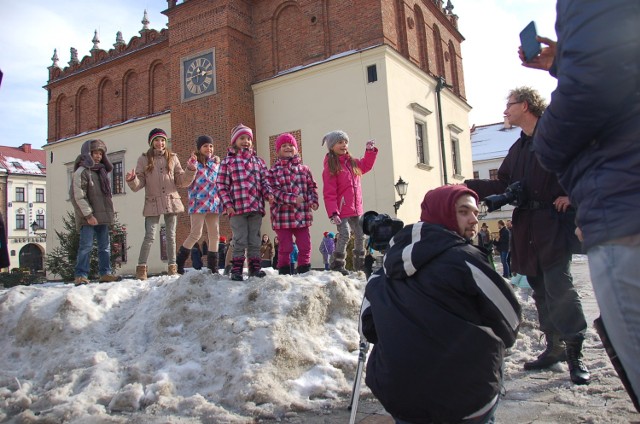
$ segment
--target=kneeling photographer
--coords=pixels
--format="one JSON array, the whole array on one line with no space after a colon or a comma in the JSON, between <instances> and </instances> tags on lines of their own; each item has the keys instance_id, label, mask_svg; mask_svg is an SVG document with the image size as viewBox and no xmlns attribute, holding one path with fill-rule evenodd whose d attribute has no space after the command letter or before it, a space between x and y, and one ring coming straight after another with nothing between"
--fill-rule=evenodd
<instances>
[{"instance_id":1,"label":"kneeling photographer","mask_svg":"<svg viewBox=\"0 0 640 424\"><path fill-rule=\"evenodd\" d=\"M404 227L393 237L384 257L384 266L372 275L366 286L364 308L362 315L362 333L374 345L367 364L366 383L384 407L398 423L450 422L483 423L493 419L500 392L504 351L515 342L520 322L520 306L510 286L490 265L485 252L469 242L478 232L478 196L464 185L449 185L429 191L422 202L420 222Z\"/></svg>"},{"instance_id":2,"label":"kneeling photographer","mask_svg":"<svg viewBox=\"0 0 640 424\"><path fill-rule=\"evenodd\" d=\"M465 180L465 185L476 192L485 203L490 211L509 203L515 206L512 219L511 270L516 273L525 275L532 288L539 319L540 328L546 338L546 349L534 360L524 364L524 370L537 370L547 368L561 361L568 361L571 381L577 384L589 384L590 373L582 361L582 346L587 326L579 296L574 287L570 269L572 244L577 238L566 228L571 225L569 214L570 202L555 175L543 169L532 150L532 138L538 121L547 106L538 92L528 87L513 89L509 94L504 114L510 123L522 129L520 137L511 147L499 168L497 180Z\"/></svg>"}]
</instances>

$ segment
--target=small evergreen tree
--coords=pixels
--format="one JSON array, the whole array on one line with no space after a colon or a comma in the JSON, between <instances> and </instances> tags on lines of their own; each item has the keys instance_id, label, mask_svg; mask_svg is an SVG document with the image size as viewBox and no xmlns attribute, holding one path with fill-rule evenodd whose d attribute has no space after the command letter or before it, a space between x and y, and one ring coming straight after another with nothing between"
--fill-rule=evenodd
<instances>
[{"instance_id":1,"label":"small evergreen tree","mask_svg":"<svg viewBox=\"0 0 640 424\"><path fill-rule=\"evenodd\" d=\"M79 246L80 233L75 224L75 216L69 212L63 218L63 230L54 230L59 241L59 245L45 256L45 264L48 271L58 275L65 281L72 281L75 277L75 267L77 260L77 254ZM126 229L116 218L109 232L111 248L111 254L110 259L112 270L119 266L119 259L122 255L122 249L129 249L125 246L126 234ZM93 246L90 256L89 278L92 279L98 278L99 272L96 241L94 237ZM119 248L114 249L115 246L119 246Z\"/></svg>"}]
</instances>

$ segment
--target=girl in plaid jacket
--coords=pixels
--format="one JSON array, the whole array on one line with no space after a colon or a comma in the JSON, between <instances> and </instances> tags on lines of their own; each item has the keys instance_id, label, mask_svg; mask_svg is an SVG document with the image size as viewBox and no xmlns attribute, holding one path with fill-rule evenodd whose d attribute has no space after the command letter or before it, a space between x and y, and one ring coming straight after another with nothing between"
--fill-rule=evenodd
<instances>
[{"instance_id":1,"label":"girl in plaid jacket","mask_svg":"<svg viewBox=\"0 0 640 424\"><path fill-rule=\"evenodd\" d=\"M308 166L303 165L299 155L297 142L293 135L285 133L278 136L276 140L276 152L279 158L270 170L268 179L276 200L271 203L271 224L279 239L277 268L280 274L290 274L290 255L293 249L293 239L299 248L297 274L310 271L311 253L310 227L313 220L312 210L317 210L319 205L318 200L317 185Z\"/></svg>"},{"instance_id":2,"label":"girl in plaid jacket","mask_svg":"<svg viewBox=\"0 0 640 424\"><path fill-rule=\"evenodd\" d=\"M224 211L228 214L233 235L233 248L231 264L231 280L243 281L242 271L246 252L248 257L249 276L264 277L265 273L261 268L260 249L261 243L260 230L263 217L265 213L264 200L273 201L273 196L266 177L268 169L264 161L256 155L252 147L253 141L253 130L242 124L238 124L232 131L230 148L227 155L220 165L217 182L218 193L222 202Z\"/></svg>"},{"instance_id":3,"label":"girl in plaid jacket","mask_svg":"<svg viewBox=\"0 0 640 424\"><path fill-rule=\"evenodd\" d=\"M206 223L208 239L207 265L213 274L218 272L217 262L218 256L219 215L223 209L217 192L216 181L219 168L220 157L213 155L214 151L213 139L207 135L200 135L196 141L196 150L188 160L188 167L195 170L195 178L188 187L189 209L191 228L190 232L178 251L177 259L178 273L183 274L185 262L192 248L198 241L202 235L202 228Z\"/></svg>"}]
</instances>

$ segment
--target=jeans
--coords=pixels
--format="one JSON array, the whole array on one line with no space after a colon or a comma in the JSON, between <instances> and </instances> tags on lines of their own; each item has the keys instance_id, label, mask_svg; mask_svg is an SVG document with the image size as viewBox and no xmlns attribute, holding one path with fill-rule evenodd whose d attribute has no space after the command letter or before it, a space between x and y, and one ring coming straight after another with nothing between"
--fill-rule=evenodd
<instances>
[{"instance_id":1,"label":"jeans","mask_svg":"<svg viewBox=\"0 0 640 424\"><path fill-rule=\"evenodd\" d=\"M501 261L503 268L503 277L509 278L511 277L510 268L508 260L509 251L501 251L500 254Z\"/></svg>"},{"instance_id":2,"label":"jeans","mask_svg":"<svg viewBox=\"0 0 640 424\"><path fill-rule=\"evenodd\" d=\"M533 297L536 305L541 331L547 334L558 334L564 341L583 340L587 325L579 296L573 284L573 279L570 272L571 254L567 253L557 265L544 270L538 269L538 275L534 276L527 275L527 280L533 291Z\"/></svg>"},{"instance_id":3,"label":"jeans","mask_svg":"<svg viewBox=\"0 0 640 424\"><path fill-rule=\"evenodd\" d=\"M75 271L75 275L79 277L88 277L90 264L90 256L93 246L94 233L97 239L98 251L99 275L111 274L110 254L111 255L109 232L109 225L105 224L95 225L96 226L87 225L83 225L80 230L80 238Z\"/></svg>"},{"instance_id":4,"label":"jeans","mask_svg":"<svg viewBox=\"0 0 640 424\"><path fill-rule=\"evenodd\" d=\"M160 216L147 216L145 219L145 235L140 250L138 265L146 265L150 251L151 246L154 242L157 228L160 220ZM164 214L164 219L166 227L166 248L168 260L168 264L176 264L176 230L177 214Z\"/></svg>"},{"instance_id":5,"label":"jeans","mask_svg":"<svg viewBox=\"0 0 640 424\"><path fill-rule=\"evenodd\" d=\"M633 246L609 244L596 246L588 250L589 264L592 284L603 321L611 342L621 362L638 400L640 401L640 356L640 246Z\"/></svg>"}]
</instances>

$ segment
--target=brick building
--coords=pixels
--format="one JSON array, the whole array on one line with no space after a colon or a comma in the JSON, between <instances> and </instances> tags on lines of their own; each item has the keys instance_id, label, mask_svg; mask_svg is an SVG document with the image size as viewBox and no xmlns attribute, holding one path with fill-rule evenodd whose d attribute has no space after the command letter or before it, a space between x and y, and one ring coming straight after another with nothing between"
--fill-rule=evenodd
<instances>
[{"instance_id":1,"label":"brick building","mask_svg":"<svg viewBox=\"0 0 640 424\"><path fill-rule=\"evenodd\" d=\"M254 129L256 150L268 162L274 162L273 142L278 134L288 131L295 133L304 156L321 188L322 159L327 150L320 145L324 133L339 128L349 132L352 155L361 156L366 139L375 138L381 153L375 169L363 179L364 208L392 214L396 196L394 184L400 176L409 183L409 194L397 214L408 223L419 218L419 204L426 190L443 184L459 182L472 175L468 120L469 107L466 102L460 44L463 40L451 3L438 0L188 0L167 2L168 29L151 30L145 18L139 35L127 43L118 35L114 47L103 51L96 35L90 55L80 60L72 47L68 67L60 67L57 52L49 69L48 94L48 183L66 191L70 166L84 141L92 137L105 140L120 171L114 178L114 203L120 219L128 228L129 260L122 265L128 273L134 268L142 235L142 194L132 194L122 181L122 172L133 168L138 156L147 149L146 139L149 129L160 126L170 134L172 147L184 163L193 149L196 136L207 133L214 138L216 154L225 156L231 128L241 122ZM50 226L60 224L62 210L72 210L66 195L60 195L48 218ZM312 229L312 242L331 226L321 204ZM188 214L180 216L177 239L180 244L188 232ZM159 272L163 266L160 256L149 261L150 272ZM222 234L229 235L228 220L221 219ZM263 222L263 232L271 234L268 214ZM313 266L319 266L322 260L314 247Z\"/></svg>"}]
</instances>

